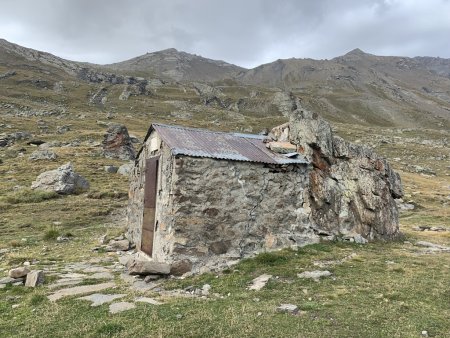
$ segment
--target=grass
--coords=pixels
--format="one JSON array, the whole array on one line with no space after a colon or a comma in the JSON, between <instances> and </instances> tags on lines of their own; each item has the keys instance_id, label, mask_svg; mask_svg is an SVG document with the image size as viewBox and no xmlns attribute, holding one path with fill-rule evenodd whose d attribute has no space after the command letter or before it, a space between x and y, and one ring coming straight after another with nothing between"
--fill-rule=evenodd
<instances>
[{"instance_id":1,"label":"grass","mask_svg":"<svg viewBox=\"0 0 450 338\"><path fill-rule=\"evenodd\" d=\"M205 283L212 286L210 299L163 298L165 305L157 306L138 303L136 309L114 315L108 314L108 306L91 307L88 302L70 298L53 303L47 301L48 290L44 287L33 289L9 285L0 291L0 337L25 337L34 336L57 337L245 337L419 337L422 330L427 330L430 337L450 337L450 305L449 254L419 255L409 243L398 242L361 245L337 242L316 244L296 250L286 250L258 255L220 273L210 273L181 280L167 280L164 287L168 289L181 289L191 286L201 288ZM132 97L127 101L117 100L122 88L109 86L108 102L103 106L88 105L88 93L97 91L97 86L76 81L50 67L46 67L47 74L35 68L19 71L18 75L2 82L0 89L0 102L39 111L65 108L67 112L56 117L40 116L15 116L2 110L2 124L12 127L1 132L29 131L39 140L65 142L80 139L79 147L54 147L58 161L40 161L31 163L27 156L37 148L20 141L0 153L0 248L8 248L9 252L0 257L0 277L4 276L10 267L37 260L36 268L58 268L68 263L108 257L106 251L92 252L99 236L106 233L110 239L123 233L123 222L114 221L122 218L115 213L127 206L128 178L104 173L104 165L122 165L123 161L106 159L100 156L101 148L92 144L101 142L105 128L97 120L125 124L131 132L142 139L150 122L180 124L228 131L250 129L256 132L287 121L271 103L274 91L262 88L237 86L233 83L223 82L222 92L233 101L246 97L243 107L239 112L204 106L189 85L185 92L176 84L168 84L150 96ZM401 130L388 124L384 118L376 117L362 101L347 101L347 91L331 93L330 100L339 109L332 113L315 98L319 93L305 94L305 104L317 104L317 111L323 111L344 138L373 145L376 151L390 159L396 170L400 170L406 194L405 201L414 203L417 208L400 216L401 229L409 242L423 240L450 245L450 233L416 232L413 227L419 225L436 225L449 226L448 187L450 183L446 161L435 158L450 155L445 147L431 147L420 142L427 139L439 142L449 136L447 131L420 128ZM91 185L90 192L72 196L63 196L28 189L38 173L56 168L69 161L73 163L76 171L88 179ZM353 253L357 255L341 264L327 267L334 275L318 282L296 278L299 272L318 269L317 262L343 259ZM64 92L60 94L33 86L29 81L16 86L19 81L40 78L48 82L63 81ZM264 273L274 276L262 291L250 291L246 289L251 280ZM297 316L277 313L275 308L282 303L296 304L303 312ZM437 177L428 177L407 171L412 164L429 167L436 171ZM170 101L182 101L193 118L185 119L171 115L178 105ZM62 135L56 133L56 125L70 124L72 130ZM70 241L59 243L54 240L59 234L73 235ZM48 133L41 132L36 125L42 119L49 127ZM113 292L128 292L121 284ZM249 99L251 89L259 92L255 98ZM56 277L48 275L45 284L52 283ZM378 143L380 137L388 138L388 143ZM107 119L107 112L114 113L113 119ZM92 284L95 280L86 280L84 284ZM8 69L0 64L1 72Z\"/></svg>"}]
</instances>

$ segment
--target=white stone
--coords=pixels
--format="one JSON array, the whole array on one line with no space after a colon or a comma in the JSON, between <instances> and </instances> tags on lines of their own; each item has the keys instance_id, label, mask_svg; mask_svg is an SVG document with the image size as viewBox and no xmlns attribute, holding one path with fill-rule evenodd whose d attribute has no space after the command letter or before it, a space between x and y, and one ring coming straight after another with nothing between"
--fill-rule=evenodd
<instances>
[{"instance_id":1,"label":"white stone","mask_svg":"<svg viewBox=\"0 0 450 338\"><path fill-rule=\"evenodd\" d=\"M122 298L127 295L125 294L102 294L96 293L91 295L78 298L78 299L87 300L92 302L91 306L93 307L102 305L103 304L108 303L120 298Z\"/></svg>"},{"instance_id":2,"label":"white stone","mask_svg":"<svg viewBox=\"0 0 450 338\"><path fill-rule=\"evenodd\" d=\"M272 277L273 276L268 274L264 274L252 280L252 285L249 286L249 290L257 290L255 291L262 289Z\"/></svg>"},{"instance_id":3,"label":"white stone","mask_svg":"<svg viewBox=\"0 0 450 338\"><path fill-rule=\"evenodd\" d=\"M120 302L118 303L114 303L109 306L109 311L112 315L113 314L128 310L133 309L136 307L135 304L127 302Z\"/></svg>"},{"instance_id":4,"label":"white stone","mask_svg":"<svg viewBox=\"0 0 450 338\"><path fill-rule=\"evenodd\" d=\"M299 278L312 279L318 282L321 277L326 277L331 276L331 272L327 270L315 270L313 271L306 271L297 275Z\"/></svg>"},{"instance_id":5,"label":"white stone","mask_svg":"<svg viewBox=\"0 0 450 338\"><path fill-rule=\"evenodd\" d=\"M299 310L299 309L296 305L290 304L282 304L276 309L278 313L279 312L286 313L296 314Z\"/></svg>"}]
</instances>

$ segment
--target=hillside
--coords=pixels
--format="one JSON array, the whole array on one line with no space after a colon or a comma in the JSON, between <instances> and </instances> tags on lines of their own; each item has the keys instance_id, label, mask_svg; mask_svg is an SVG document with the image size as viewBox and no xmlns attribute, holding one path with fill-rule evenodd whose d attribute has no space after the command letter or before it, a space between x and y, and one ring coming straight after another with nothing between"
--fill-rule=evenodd
<instances>
[{"instance_id":1,"label":"hillside","mask_svg":"<svg viewBox=\"0 0 450 338\"><path fill-rule=\"evenodd\" d=\"M75 62L0 40L0 314L0 337L135 337L146 336L257 337L316 337L419 337L423 331L429 337L447 337L450 333L449 288L450 202L449 91L447 72L448 59L377 57L357 50L332 60L281 60L249 70L171 50L153 53L114 65L103 66ZM405 195L399 203L400 229L405 237L400 241L362 244L344 241L328 241L309 246L261 254L222 271L179 279L165 278L149 281L124 274L124 259L129 253L108 252L101 244L123 240L125 221L123 211L128 203L129 177L110 171L111 166L120 167L129 161L107 158L101 153L104 134L110 124L124 124L138 148L152 122L254 133L286 122L288 113L300 105L312 109L328 119L337 135L357 144L365 144L389 160L393 168L400 173ZM40 173L68 163L91 184L88 192L66 196L29 189ZM10 269L16 266L45 271L44 285L34 288L4 281ZM71 287L98 291L99 305L66 290ZM108 296L132 305L122 313L109 313ZM319 280L299 278L302 274L321 269L330 273ZM253 279L270 276L260 290L248 290ZM297 308L295 313L282 313L277 309L282 304L291 304ZM70 295L54 302L47 298L60 292ZM41 159L36 151L55 155Z\"/></svg>"},{"instance_id":2,"label":"hillside","mask_svg":"<svg viewBox=\"0 0 450 338\"><path fill-rule=\"evenodd\" d=\"M184 52L172 48L139 56L135 58L117 63L106 65L104 67L113 71L129 74L137 74L144 77L156 77L184 82L193 81L198 81L211 82L227 78L231 78L239 72L245 69L222 61L213 60Z\"/></svg>"}]
</instances>

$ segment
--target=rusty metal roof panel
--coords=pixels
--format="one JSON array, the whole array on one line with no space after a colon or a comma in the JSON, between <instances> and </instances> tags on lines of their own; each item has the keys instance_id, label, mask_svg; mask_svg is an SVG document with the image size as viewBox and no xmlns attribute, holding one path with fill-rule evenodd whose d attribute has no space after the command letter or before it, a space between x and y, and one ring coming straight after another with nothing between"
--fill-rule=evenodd
<instances>
[{"instance_id":1,"label":"rusty metal roof panel","mask_svg":"<svg viewBox=\"0 0 450 338\"><path fill-rule=\"evenodd\" d=\"M290 158L273 152L266 147L263 141L265 136L260 135L217 132L203 129L199 129L159 124L153 124L152 127L157 131L161 138L169 147L174 155L186 155L196 157L201 157L241 161L256 162L272 164L308 163L304 157L300 154L295 158Z\"/></svg>"}]
</instances>

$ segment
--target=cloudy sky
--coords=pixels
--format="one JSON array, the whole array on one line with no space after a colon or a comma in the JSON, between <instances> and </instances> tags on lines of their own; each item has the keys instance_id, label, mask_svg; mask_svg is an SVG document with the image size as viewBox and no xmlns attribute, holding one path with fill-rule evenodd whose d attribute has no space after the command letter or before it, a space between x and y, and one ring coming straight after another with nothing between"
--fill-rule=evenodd
<instances>
[{"instance_id":1,"label":"cloudy sky","mask_svg":"<svg viewBox=\"0 0 450 338\"><path fill-rule=\"evenodd\" d=\"M0 38L28 47L49 52L68 59L104 64L125 60L145 53L173 47L177 49L215 59L220 59L245 67L252 67L278 59L291 57L324 59L341 55L355 48L377 55L436 56L450 58L450 0L225 0L20 0L0 0Z\"/></svg>"}]
</instances>

